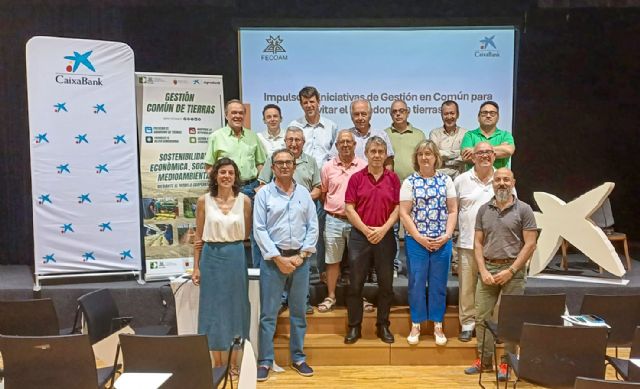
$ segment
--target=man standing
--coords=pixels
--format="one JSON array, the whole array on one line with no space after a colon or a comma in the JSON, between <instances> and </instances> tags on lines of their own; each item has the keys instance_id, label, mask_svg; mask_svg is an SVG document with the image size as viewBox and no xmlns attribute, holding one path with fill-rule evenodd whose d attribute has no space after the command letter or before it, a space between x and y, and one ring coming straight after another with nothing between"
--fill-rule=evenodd
<instances>
[{"instance_id":1,"label":"man standing","mask_svg":"<svg viewBox=\"0 0 640 389\"><path fill-rule=\"evenodd\" d=\"M400 181L394 172L384 167L387 156L387 143L379 136L370 136L366 142L365 149L368 163L368 167L353 174L349 180L345 196L345 209L348 220L355 228L351 228L349 244L350 282L347 295L348 323L349 328L344 340L346 344L355 343L361 336L361 326L363 314L362 292L371 262L377 270L378 289L377 335L384 343L394 343L394 337L389 328L389 313L393 298L393 266L392 259L397 252L392 230L393 225L398 219Z\"/></svg>"},{"instance_id":2,"label":"man standing","mask_svg":"<svg viewBox=\"0 0 640 389\"><path fill-rule=\"evenodd\" d=\"M415 146L421 141L426 138L423 131L412 126L408 121L410 111L406 103L402 100L395 100L391 106L391 114L392 124L385 131L389 138L393 149L397 155L393 161L393 168L402 183L414 171L412 157ZM396 256L394 259L394 276L401 271L402 264L399 258L399 223L395 223L393 229L397 247Z\"/></svg>"},{"instance_id":3,"label":"man standing","mask_svg":"<svg viewBox=\"0 0 640 389\"><path fill-rule=\"evenodd\" d=\"M474 242L474 252L481 280L477 283L476 296L476 331L478 342L477 348L481 358L475 360L472 366L465 370L466 375L492 370L493 353L491 332L485 331L484 321L491 317L495 306L501 293L523 295L525 286L525 267L536 247L537 229L533 212L529 205L519 200L513 193L516 181L511 169L501 168L494 172L493 180L494 198L480 207L476 218ZM507 375L507 366L504 362L499 365L498 380L505 380ZM505 352L516 353L516 345L506 341Z\"/></svg>"},{"instance_id":4,"label":"man standing","mask_svg":"<svg viewBox=\"0 0 640 389\"><path fill-rule=\"evenodd\" d=\"M467 168L471 167L474 146L481 141L485 141L489 143L494 147L494 151L496 155L494 166L497 169L508 166L510 158L515 153L515 145L513 137L510 132L503 131L497 128L497 123L499 119L499 108L497 103L493 101L487 101L482 103L478 114L479 128L465 133L461 145L461 150L462 158L467 164Z\"/></svg>"},{"instance_id":5,"label":"man standing","mask_svg":"<svg viewBox=\"0 0 640 389\"><path fill-rule=\"evenodd\" d=\"M256 134L251 130L243 127L245 108L241 101L234 99L227 101L225 107L225 117L228 125L219 129L209 135L207 152L205 156L205 167L208 173L215 162L220 158L227 157L233 160L239 168L241 185L240 191L253 201L258 183L257 177L262 169L266 158L265 153ZM252 233L250 237L251 245L252 263L257 264L260 260L260 254Z\"/></svg>"},{"instance_id":6,"label":"man standing","mask_svg":"<svg viewBox=\"0 0 640 389\"><path fill-rule=\"evenodd\" d=\"M444 166L440 170L454 179L465 170L465 164L461 156L460 147L464 136L467 130L457 125L457 121L459 117L459 109L458 105L455 101L447 100L441 106L441 114L443 126L433 129L429 135L429 139L433 141L438 148L442 157Z\"/></svg>"},{"instance_id":7,"label":"man standing","mask_svg":"<svg viewBox=\"0 0 640 389\"><path fill-rule=\"evenodd\" d=\"M284 137L280 128L282 120L281 111L280 107L274 104L267 104L263 109L263 121L267 127L267 131L257 134L265 151L267 156L270 156L275 150L284 148Z\"/></svg>"},{"instance_id":8,"label":"man standing","mask_svg":"<svg viewBox=\"0 0 640 389\"><path fill-rule=\"evenodd\" d=\"M365 154L365 145L370 137L376 136L381 138L385 143L387 147L387 157L383 164L385 168L393 170L393 166L394 150L388 135L385 131L372 129L370 124L372 108L369 100L359 99L353 101L350 106L350 114L354 127L350 128L356 139L355 155L359 158L363 160L367 158Z\"/></svg>"},{"instance_id":9,"label":"man standing","mask_svg":"<svg viewBox=\"0 0 640 389\"><path fill-rule=\"evenodd\" d=\"M328 295L318 307L318 311L322 313L331 311L336 303L335 291L340 271L340 264L345 248L348 243L352 226L345 214L345 194L350 177L367 166L367 162L356 157L354 152L355 146L355 136L348 130L340 130L335 144L339 154L324 165L321 172L321 188L324 201L324 208L327 214L324 234L326 254L325 258L326 264Z\"/></svg>"},{"instance_id":10,"label":"man standing","mask_svg":"<svg viewBox=\"0 0 640 389\"><path fill-rule=\"evenodd\" d=\"M290 279L289 305L290 311L290 339L291 367L303 376L313 376L313 370L305 361L306 357L303 350L306 327L305 305L309 286L309 257L314 253L318 234L318 224L315 206L307 189L295 182L293 176L296 168L294 155L289 150L283 149L274 152L271 166L276 178L257 193L253 215L254 233L264 259L260 263L260 299L261 303L257 381L264 381L268 379L274 358L273 340L281 298L286 282Z\"/></svg>"},{"instance_id":11,"label":"man standing","mask_svg":"<svg viewBox=\"0 0 640 389\"><path fill-rule=\"evenodd\" d=\"M459 206L458 219L459 236L457 242L459 293L459 319L462 327L458 339L463 342L471 341L476 319L475 304L475 292L478 280L478 269L474 254L473 245L474 240L476 216L481 205L487 203L494 195L492 186L493 180L495 154L491 145L486 142L481 142L475 145L473 155L474 167L458 176L454 181Z\"/></svg>"}]
</instances>

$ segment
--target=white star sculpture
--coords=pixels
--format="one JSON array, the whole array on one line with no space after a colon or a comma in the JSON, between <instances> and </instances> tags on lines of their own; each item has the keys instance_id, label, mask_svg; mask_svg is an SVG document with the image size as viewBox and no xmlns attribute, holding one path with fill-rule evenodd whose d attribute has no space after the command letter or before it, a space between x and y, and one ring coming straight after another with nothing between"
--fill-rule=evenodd
<instances>
[{"instance_id":1,"label":"white star sculpture","mask_svg":"<svg viewBox=\"0 0 640 389\"><path fill-rule=\"evenodd\" d=\"M590 218L594 211L599 208L614 188L615 184L611 182L607 182L568 203L555 196L544 192L534 192L534 198L543 213L534 212L537 225L541 230L536 249L532 257L528 274L532 276L542 272L554 256L562 242L563 238L569 242L597 264L614 275L621 277L626 273L622 263L613 246L602 230L592 222Z\"/></svg>"}]
</instances>

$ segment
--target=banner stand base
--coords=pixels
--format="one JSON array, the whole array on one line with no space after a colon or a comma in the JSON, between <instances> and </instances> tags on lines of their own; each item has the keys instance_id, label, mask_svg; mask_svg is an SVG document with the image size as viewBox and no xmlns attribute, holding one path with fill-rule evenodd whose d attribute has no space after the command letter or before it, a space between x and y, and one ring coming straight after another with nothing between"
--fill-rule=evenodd
<instances>
[{"instance_id":1,"label":"banner stand base","mask_svg":"<svg viewBox=\"0 0 640 389\"><path fill-rule=\"evenodd\" d=\"M145 281L142 277L142 272L139 270L130 270L126 271L102 272L85 273L57 274L39 275L41 274L34 274L35 282L33 287L33 291L40 291L41 287L40 280L54 279L72 278L93 277L118 276L127 275L131 275L137 278L137 283L141 285L145 285Z\"/></svg>"}]
</instances>

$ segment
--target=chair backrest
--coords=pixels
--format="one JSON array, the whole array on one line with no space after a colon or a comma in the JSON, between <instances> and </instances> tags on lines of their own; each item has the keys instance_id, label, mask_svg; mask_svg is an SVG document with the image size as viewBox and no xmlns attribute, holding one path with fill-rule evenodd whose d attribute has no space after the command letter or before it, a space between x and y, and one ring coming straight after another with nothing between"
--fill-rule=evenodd
<instances>
[{"instance_id":1,"label":"chair backrest","mask_svg":"<svg viewBox=\"0 0 640 389\"><path fill-rule=\"evenodd\" d=\"M124 372L147 372L170 373L174 374L162 385L162 389L175 389L190 388L213 389L213 377L211 360L206 335L154 336L120 334L120 342L123 358Z\"/></svg>"},{"instance_id":2,"label":"chair backrest","mask_svg":"<svg viewBox=\"0 0 640 389\"><path fill-rule=\"evenodd\" d=\"M8 301L0 301L0 334L7 335L30 336L50 336L59 335L59 325L57 315L52 300L48 298L46 299L20 300Z\"/></svg>"},{"instance_id":3,"label":"chair backrest","mask_svg":"<svg viewBox=\"0 0 640 389\"><path fill-rule=\"evenodd\" d=\"M523 324L527 323L553 325L560 325L564 323L561 317L565 311L566 294L548 294L546 295L502 295L499 309L498 320L498 337L500 341L505 342L519 343Z\"/></svg>"},{"instance_id":4,"label":"chair backrest","mask_svg":"<svg viewBox=\"0 0 640 389\"><path fill-rule=\"evenodd\" d=\"M110 335L120 328L113 328L113 319L119 317L119 312L111 293L108 289L100 289L84 295L78 298L78 304L81 311L86 322L91 344L94 344Z\"/></svg>"},{"instance_id":5,"label":"chair backrest","mask_svg":"<svg viewBox=\"0 0 640 389\"><path fill-rule=\"evenodd\" d=\"M581 377L577 377L575 383L574 389L615 389L636 388L640 388L640 383L629 382L621 381L608 381L604 380Z\"/></svg>"},{"instance_id":6,"label":"chair backrest","mask_svg":"<svg viewBox=\"0 0 640 389\"><path fill-rule=\"evenodd\" d=\"M640 323L640 295L595 295L585 294L582 303L580 310L580 314L594 314L603 318L607 324L611 326L608 343L609 346L629 346L633 338L635 329Z\"/></svg>"},{"instance_id":7,"label":"chair backrest","mask_svg":"<svg viewBox=\"0 0 640 389\"><path fill-rule=\"evenodd\" d=\"M59 336L43 337L0 336L0 351L3 357L5 384L5 389L34 389L57 388L98 388L96 364L88 336L84 334Z\"/></svg>"},{"instance_id":8,"label":"chair backrest","mask_svg":"<svg viewBox=\"0 0 640 389\"><path fill-rule=\"evenodd\" d=\"M585 377L603 379L605 372L605 360L607 340L607 328L570 327L542 325L525 323L523 327L520 345L520 354L518 366L518 377L539 385L550 387L573 387L576 377L580 376Z\"/></svg>"}]
</instances>

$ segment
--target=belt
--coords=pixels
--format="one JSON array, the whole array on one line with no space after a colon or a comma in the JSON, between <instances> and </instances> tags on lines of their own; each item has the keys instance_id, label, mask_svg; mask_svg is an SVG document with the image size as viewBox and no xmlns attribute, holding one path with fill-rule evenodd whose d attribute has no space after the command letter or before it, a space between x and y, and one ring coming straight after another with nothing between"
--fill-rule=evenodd
<instances>
[{"instance_id":1,"label":"belt","mask_svg":"<svg viewBox=\"0 0 640 389\"><path fill-rule=\"evenodd\" d=\"M335 218L343 220L348 221L348 218L344 215L342 215L334 213L327 211L326 212L327 214Z\"/></svg>"},{"instance_id":2,"label":"belt","mask_svg":"<svg viewBox=\"0 0 640 389\"><path fill-rule=\"evenodd\" d=\"M515 261L515 259L508 258L500 259L489 259L485 258L485 262L492 264L505 264L510 263Z\"/></svg>"},{"instance_id":3,"label":"belt","mask_svg":"<svg viewBox=\"0 0 640 389\"><path fill-rule=\"evenodd\" d=\"M240 181L240 185L243 186L250 184L258 180L256 179L258 178L255 178L247 180L243 181Z\"/></svg>"},{"instance_id":4,"label":"belt","mask_svg":"<svg viewBox=\"0 0 640 389\"><path fill-rule=\"evenodd\" d=\"M278 250L283 257L289 257L297 255L300 253L300 249L280 249L278 246L277 248Z\"/></svg>"}]
</instances>

